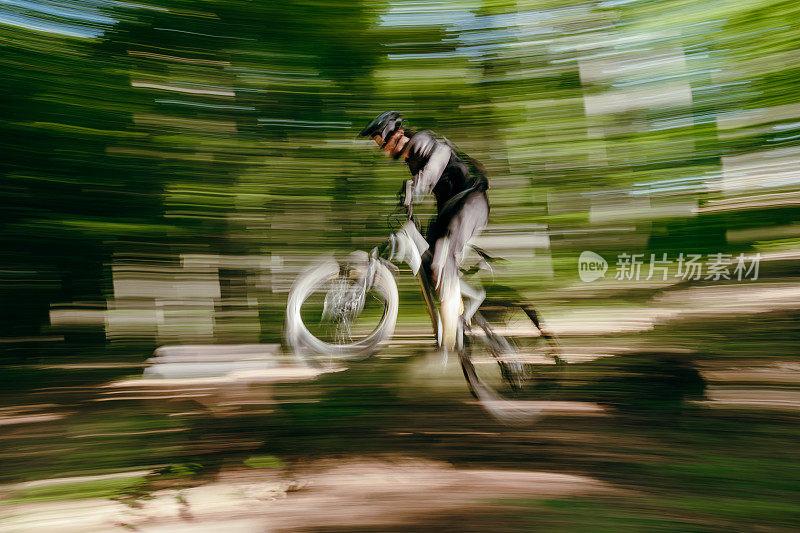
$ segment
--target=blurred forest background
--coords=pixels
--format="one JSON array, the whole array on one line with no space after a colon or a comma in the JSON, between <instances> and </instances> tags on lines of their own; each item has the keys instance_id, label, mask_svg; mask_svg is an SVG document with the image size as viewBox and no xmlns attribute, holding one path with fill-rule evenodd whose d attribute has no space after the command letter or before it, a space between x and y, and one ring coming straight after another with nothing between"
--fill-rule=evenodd
<instances>
[{"instance_id":1,"label":"blurred forest background","mask_svg":"<svg viewBox=\"0 0 800 533\"><path fill-rule=\"evenodd\" d=\"M485 164L491 176L492 225L532 237L520 241L518 261L534 260L527 271L550 287L576 282L576 257L581 252L752 252L755 242L790 245L796 240L800 99L798 87L796 8L789 2L722 2L711 5L669 1L417 2L176 2L130 3L110 1L36 2L15 0L2 3L2 136L5 154L0 167L3 209L0 336L14 341L59 336L93 342L105 339L168 341L279 339L284 293L298 266L321 249L371 248L388 234L386 220L405 169L380 157L369 143L354 136L373 115L390 108L404 112L414 126L438 131Z\"/></svg>"}]
</instances>

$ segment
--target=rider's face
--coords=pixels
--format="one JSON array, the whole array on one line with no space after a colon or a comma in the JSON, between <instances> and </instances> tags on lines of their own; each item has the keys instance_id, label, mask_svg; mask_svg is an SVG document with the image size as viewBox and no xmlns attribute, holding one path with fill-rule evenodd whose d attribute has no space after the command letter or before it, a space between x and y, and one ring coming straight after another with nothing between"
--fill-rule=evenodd
<instances>
[{"instance_id":1,"label":"rider's face","mask_svg":"<svg viewBox=\"0 0 800 533\"><path fill-rule=\"evenodd\" d=\"M388 155L393 157L397 155L397 153L403 149L405 144L404 140L407 140L404 135L404 129L398 129L389 139L384 146L381 136L377 135L373 137L374 140L378 146L381 146L383 151Z\"/></svg>"}]
</instances>

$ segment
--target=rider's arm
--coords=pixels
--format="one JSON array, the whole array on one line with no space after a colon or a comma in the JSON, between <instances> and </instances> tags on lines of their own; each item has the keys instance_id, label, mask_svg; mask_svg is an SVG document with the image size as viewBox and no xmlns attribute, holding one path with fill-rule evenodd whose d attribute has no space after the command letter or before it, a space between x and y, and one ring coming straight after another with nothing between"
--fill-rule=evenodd
<instances>
[{"instance_id":1,"label":"rider's arm","mask_svg":"<svg viewBox=\"0 0 800 533\"><path fill-rule=\"evenodd\" d=\"M419 200L431 192L439 180L450 159L451 153L450 147L442 143L436 143L436 146L431 153L426 164L414 177L414 189L413 200ZM406 198L407 206L413 199Z\"/></svg>"}]
</instances>

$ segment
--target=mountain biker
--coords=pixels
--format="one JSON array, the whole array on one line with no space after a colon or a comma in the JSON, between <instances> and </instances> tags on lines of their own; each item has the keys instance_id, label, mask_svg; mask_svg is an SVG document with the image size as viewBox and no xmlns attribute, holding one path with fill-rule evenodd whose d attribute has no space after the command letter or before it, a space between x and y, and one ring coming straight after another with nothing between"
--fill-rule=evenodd
<instances>
[{"instance_id":1,"label":"mountain biker","mask_svg":"<svg viewBox=\"0 0 800 533\"><path fill-rule=\"evenodd\" d=\"M406 206L430 193L435 197L437 213L428 226L426 239L433 253L423 255L423 263L427 277L432 281L438 293L441 304L443 329L443 347L452 351L456 340L458 318L463 312L458 269L466 244L483 229L488 221L489 205L487 196L488 180L479 163L459 151L446 139L439 139L430 131L407 131L402 114L390 110L377 116L361 131L360 136L371 137L382 150L394 159L404 158L413 177L413 195L403 200Z\"/></svg>"}]
</instances>

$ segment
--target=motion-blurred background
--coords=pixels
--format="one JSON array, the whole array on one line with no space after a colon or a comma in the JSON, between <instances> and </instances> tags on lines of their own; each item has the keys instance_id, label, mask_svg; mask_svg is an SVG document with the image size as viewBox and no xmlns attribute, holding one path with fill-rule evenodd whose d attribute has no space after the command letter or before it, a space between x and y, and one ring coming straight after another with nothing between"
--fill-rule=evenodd
<instances>
[{"instance_id":1,"label":"motion-blurred background","mask_svg":"<svg viewBox=\"0 0 800 533\"><path fill-rule=\"evenodd\" d=\"M33 515L25 504L91 496L135 500L162 487L183 487L228 470L288 472L299 461L339 454L407 454L463 465L579 473L645 493L616 500L574 499L518 500L495 530L549 526L708 531L750 526L790 529L798 525L796 445L800 374L797 350L800 169L800 6L790 1L567 0L519 1L236 1L3 0L0 4L0 202L0 491L21 517ZM506 430L469 402L466 386L426 371L426 318L413 277L401 276L400 333L423 341L390 346L384 358L310 384L307 377L180 384L154 391L134 385L156 347L187 345L202 348L157 352L175 365L160 377L218 379L239 368L242 352L208 345L248 344L262 363L279 353L287 291L301 268L322 252L370 249L397 228L390 216L407 169L355 135L372 117L390 108L402 112L414 128L435 130L483 163L490 177L491 221L480 244L510 261L493 279L531 298L564 341L576 369L557 409L536 428ZM590 250L609 261L605 277L588 283L579 276L579 255ZM682 259L696 255L703 271L687 276ZM638 253L640 272L625 266Z\"/></svg>"}]
</instances>

